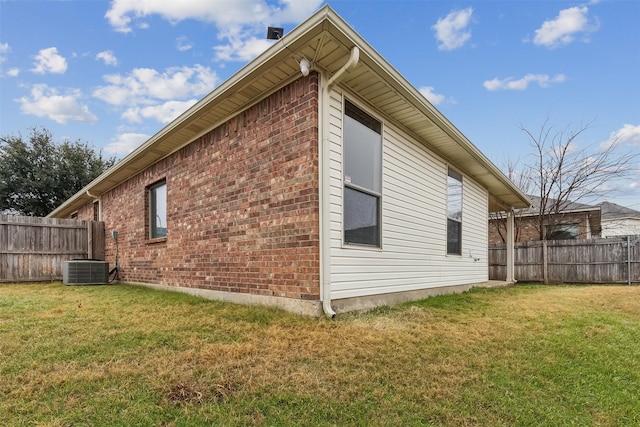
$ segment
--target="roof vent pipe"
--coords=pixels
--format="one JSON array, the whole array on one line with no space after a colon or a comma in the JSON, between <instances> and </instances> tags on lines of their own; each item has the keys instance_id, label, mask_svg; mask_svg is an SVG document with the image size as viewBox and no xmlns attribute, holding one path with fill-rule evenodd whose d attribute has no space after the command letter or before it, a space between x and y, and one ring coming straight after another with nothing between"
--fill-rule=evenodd
<instances>
[{"instance_id":1,"label":"roof vent pipe","mask_svg":"<svg viewBox=\"0 0 640 427\"><path fill-rule=\"evenodd\" d=\"M329 129L324 129L322 139L322 165L323 170L321 175L322 197L321 195L322 205L322 224L321 228L322 232L321 255L322 299L322 305L325 315L331 318L335 318L336 314L331 305L331 288L330 247L331 243L330 226L330 210L329 201L331 196L330 192L329 177L330 173L328 160L330 156L329 149L329 145L325 139ZM324 104L329 98L329 92L332 86L341 80L345 72L351 71L357 66L359 59L359 48L355 45L351 50L350 56L346 63L329 79L327 84L322 88L323 94L322 99ZM327 110L328 106L323 105L322 110L324 127L327 126L329 114Z\"/></svg>"}]
</instances>

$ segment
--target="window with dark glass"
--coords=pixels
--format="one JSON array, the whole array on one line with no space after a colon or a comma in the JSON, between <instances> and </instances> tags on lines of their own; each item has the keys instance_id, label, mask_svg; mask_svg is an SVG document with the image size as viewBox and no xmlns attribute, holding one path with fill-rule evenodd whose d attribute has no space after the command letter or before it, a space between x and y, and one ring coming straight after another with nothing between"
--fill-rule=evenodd
<instances>
[{"instance_id":1,"label":"window with dark glass","mask_svg":"<svg viewBox=\"0 0 640 427\"><path fill-rule=\"evenodd\" d=\"M548 236L548 240L574 240L578 239L579 233L579 224L557 224L550 229Z\"/></svg>"},{"instance_id":2,"label":"window with dark glass","mask_svg":"<svg viewBox=\"0 0 640 427\"><path fill-rule=\"evenodd\" d=\"M380 247L380 202L382 183L382 148L381 123L370 116L348 101L345 104L344 127L344 214L344 241L348 244L359 244Z\"/></svg>"},{"instance_id":3,"label":"window with dark glass","mask_svg":"<svg viewBox=\"0 0 640 427\"><path fill-rule=\"evenodd\" d=\"M150 228L149 226L150 231L149 238L157 238L166 237L167 233L166 204L167 206L167 189L165 181L149 187L149 210L150 216L149 220Z\"/></svg>"},{"instance_id":4,"label":"window with dark glass","mask_svg":"<svg viewBox=\"0 0 640 427\"><path fill-rule=\"evenodd\" d=\"M462 234L462 175L449 167L447 181L447 254L462 254L461 238Z\"/></svg>"},{"instance_id":5,"label":"window with dark glass","mask_svg":"<svg viewBox=\"0 0 640 427\"><path fill-rule=\"evenodd\" d=\"M100 208L99 201L94 201L93 206L93 220L95 221L99 221L100 219Z\"/></svg>"}]
</instances>

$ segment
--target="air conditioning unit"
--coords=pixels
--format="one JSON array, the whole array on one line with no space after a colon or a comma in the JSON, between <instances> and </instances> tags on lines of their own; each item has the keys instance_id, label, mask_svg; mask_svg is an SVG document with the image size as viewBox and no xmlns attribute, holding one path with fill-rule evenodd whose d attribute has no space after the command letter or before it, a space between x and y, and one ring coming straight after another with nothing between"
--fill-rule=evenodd
<instances>
[{"instance_id":1,"label":"air conditioning unit","mask_svg":"<svg viewBox=\"0 0 640 427\"><path fill-rule=\"evenodd\" d=\"M108 262L104 261L80 259L78 260L72 260L63 262L63 283L66 285L84 285L105 284L109 284L109 271Z\"/></svg>"}]
</instances>

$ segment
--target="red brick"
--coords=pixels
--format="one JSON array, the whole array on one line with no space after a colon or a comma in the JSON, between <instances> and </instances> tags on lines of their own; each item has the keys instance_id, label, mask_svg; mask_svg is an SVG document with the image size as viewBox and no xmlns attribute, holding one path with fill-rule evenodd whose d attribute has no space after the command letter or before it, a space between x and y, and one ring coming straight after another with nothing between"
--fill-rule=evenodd
<instances>
[{"instance_id":1,"label":"red brick","mask_svg":"<svg viewBox=\"0 0 640 427\"><path fill-rule=\"evenodd\" d=\"M309 300L319 300L319 265L318 94L317 75L313 73L290 84L176 152L102 195L102 212L108 237L113 229L119 232L120 277L124 281L149 283L264 295L274 295ZM152 242L148 239L147 186L164 179L167 184L167 239ZM107 258L111 265L115 264L115 241L109 237L107 241ZM78 212L81 219L94 214L90 203Z\"/></svg>"}]
</instances>

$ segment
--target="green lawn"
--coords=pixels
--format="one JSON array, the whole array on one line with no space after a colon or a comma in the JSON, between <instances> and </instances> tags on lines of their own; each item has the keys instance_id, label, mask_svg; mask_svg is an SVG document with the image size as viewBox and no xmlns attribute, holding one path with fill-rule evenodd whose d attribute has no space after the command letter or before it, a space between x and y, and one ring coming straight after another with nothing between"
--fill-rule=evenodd
<instances>
[{"instance_id":1,"label":"green lawn","mask_svg":"<svg viewBox=\"0 0 640 427\"><path fill-rule=\"evenodd\" d=\"M640 287L610 286L551 286L521 285L506 289L483 289L360 314L339 315L335 320L302 318L274 309L245 307L127 285L72 287L55 284L0 285L0 426L190 426L277 425L396 426L429 425L464 426L565 425L640 426Z\"/></svg>"}]
</instances>

